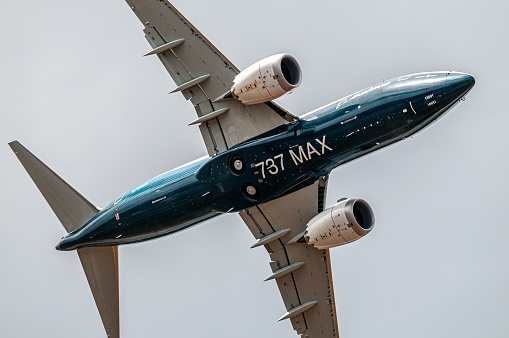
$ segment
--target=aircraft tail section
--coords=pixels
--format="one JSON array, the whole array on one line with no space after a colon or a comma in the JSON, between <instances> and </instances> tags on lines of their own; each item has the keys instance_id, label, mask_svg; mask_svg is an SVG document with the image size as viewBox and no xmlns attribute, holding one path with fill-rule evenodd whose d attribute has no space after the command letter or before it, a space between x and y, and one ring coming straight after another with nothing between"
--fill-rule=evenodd
<instances>
[{"instance_id":1,"label":"aircraft tail section","mask_svg":"<svg viewBox=\"0 0 509 338\"><path fill-rule=\"evenodd\" d=\"M68 233L80 228L84 224L98 212L99 208L95 206L84 197L23 146L18 141L14 141L8 144L16 155L54 212Z\"/></svg>"},{"instance_id":2,"label":"aircraft tail section","mask_svg":"<svg viewBox=\"0 0 509 338\"><path fill-rule=\"evenodd\" d=\"M17 141L12 141L9 145L16 155L66 230L71 232L79 228L101 210L89 201ZM91 247L81 248L77 250L81 262L108 337L113 338L119 338L119 293L118 270L118 247Z\"/></svg>"},{"instance_id":3,"label":"aircraft tail section","mask_svg":"<svg viewBox=\"0 0 509 338\"><path fill-rule=\"evenodd\" d=\"M118 250L117 246L89 247L79 248L77 251L80 259L102 320L107 336L111 338L119 338L119 299Z\"/></svg>"}]
</instances>

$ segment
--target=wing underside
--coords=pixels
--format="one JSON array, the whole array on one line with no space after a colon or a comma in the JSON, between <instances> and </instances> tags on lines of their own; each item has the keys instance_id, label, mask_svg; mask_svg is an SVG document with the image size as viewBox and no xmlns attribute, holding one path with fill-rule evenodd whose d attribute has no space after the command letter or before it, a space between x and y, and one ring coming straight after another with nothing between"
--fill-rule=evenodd
<instances>
[{"instance_id":1,"label":"wing underside","mask_svg":"<svg viewBox=\"0 0 509 338\"><path fill-rule=\"evenodd\" d=\"M285 123L299 119L273 102L250 106L246 106L236 100L230 99L215 101L230 90L234 78L240 71L180 13L167 0L125 0L144 26L145 36L153 49L145 55L157 55L165 68L178 86L171 92L180 92L194 105L198 118L192 124L198 124L209 154L211 156L227 150L237 144Z\"/></svg>"},{"instance_id":2,"label":"wing underside","mask_svg":"<svg viewBox=\"0 0 509 338\"><path fill-rule=\"evenodd\" d=\"M319 212L323 210L326 188L327 176L317 181L312 185L280 198L243 211L240 215L257 240L254 246L264 246L268 252L271 260L270 265L273 272L267 279L275 279L281 294L286 310L279 320L290 319L294 329L303 337L315 338L322 337L339 337L335 306L329 250L319 250L305 243L297 242L305 230L307 222Z\"/></svg>"}]
</instances>

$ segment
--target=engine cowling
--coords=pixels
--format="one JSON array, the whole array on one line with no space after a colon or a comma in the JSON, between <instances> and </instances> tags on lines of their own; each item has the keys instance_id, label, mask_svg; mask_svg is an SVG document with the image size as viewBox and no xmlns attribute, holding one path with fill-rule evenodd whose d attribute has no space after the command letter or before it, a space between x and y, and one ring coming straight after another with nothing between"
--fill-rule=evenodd
<instances>
[{"instance_id":1,"label":"engine cowling","mask_svg":"<svg viewBox=\"0 0 509 338\"><path fill-rule=\"evenodd\" d=\"M369 204L365 200L354 198L346 199L346 198L339 201L333 206L324 210L308 222L304 237L307 243L319 249L326 249L352 242L368 234L374 228L374 214Z\"/></svg>"},{"instance_id":2,"label":"engine cowling","mask_svg":"<svg viewBox=\"0 0 509 338\"><path fill-rule=\"evenodd\" d=\"M296 59L292 56L288 54L279 54L264 59L250 66L241 72L234 78L234 82L231 91L232 95L246 105L251 105L269 101L291 92L299 86L302 78L301 69Z\"/></svg>"}]
</instances>

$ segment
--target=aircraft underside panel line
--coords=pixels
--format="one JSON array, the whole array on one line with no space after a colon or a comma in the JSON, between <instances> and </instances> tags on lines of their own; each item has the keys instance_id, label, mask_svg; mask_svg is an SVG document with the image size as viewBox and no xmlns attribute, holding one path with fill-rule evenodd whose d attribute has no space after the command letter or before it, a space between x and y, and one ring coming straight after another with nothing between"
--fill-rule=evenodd
<instances>
[{"instance_id":1,"label":"aircraft underside panel line","mask_svg":"<svg viewBox=\"0 0 509 338\"><path fill-rule=\"evenodd\" d=\"M222 152L226 150L227 146L225 142L225 137L222 132L219 125L218 119L214 118L200 125L199 127L206 145L209 155L212 156Z\"/></svg>"},{"instance_id":2,"label":"aircraft underside panel line","mask_svg":"<svg viewBox=\"0 0 509 338\"><path fill-rule=\"evenodd\" d=\"M217 124L218 126L223 140L226 148L225 150L231 149L229 148L232 147L227 144L230 142L228 142L222 126L221 125L220 119L221 117L219 115L217 118L216 116ZM209 111L208 113L210 113Z\"/></svg>"},{"instance_id":3,"label":"aircraft underside panel line","mask_svg":"<svg viewBox=\"0 0 509 338\"><path fill-rule=\"evenodd\" d=\"M256 219L252 214L250 209L248 209L240 213L241 216L245 222L249 229L253 234L257 240L264 236L268 235L267 234L258 223ZM245 217L247 216L249 218L250 222L246 222ZM251 225L255 226L257 231L255 231L255 230Z\"/></svg>"}]
</instances>

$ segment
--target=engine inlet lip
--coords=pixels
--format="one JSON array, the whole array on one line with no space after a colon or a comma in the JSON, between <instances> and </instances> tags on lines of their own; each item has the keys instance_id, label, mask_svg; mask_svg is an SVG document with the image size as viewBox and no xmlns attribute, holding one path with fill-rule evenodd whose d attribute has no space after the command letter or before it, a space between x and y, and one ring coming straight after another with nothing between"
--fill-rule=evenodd
<instances>
[{"instance_id":1,"label":"engine inlet lip","mask_svg":"<svg viewBox=\"0 0 509 338\"><path fill-rule=\"evenodd\" d=\"M300 86L302 79L302 72L299 64L295 58L289 54L282 54L279 59L277 63L279 67L274 67L274 72L277 77L277 80L282 89L286 91L291 91L295 89ZM290 74L290 79L287 79L283 71L284 66Z\"/></svg>"},{"instance_id":2,"label":"engine inlet lip","mask_svg":"<svg viewBox=\"0 0 509 338\"><path fill-rule=\"evenodd\" d=\"M370 232L374 225L374 214L369 204L365 200L361 199L349 199L345 205L345 214L348 221L352 228L359 236L363 236ZM360 225L358 221L355 216L358 212L362 218Z\"/></svg>"}]
</instances>

